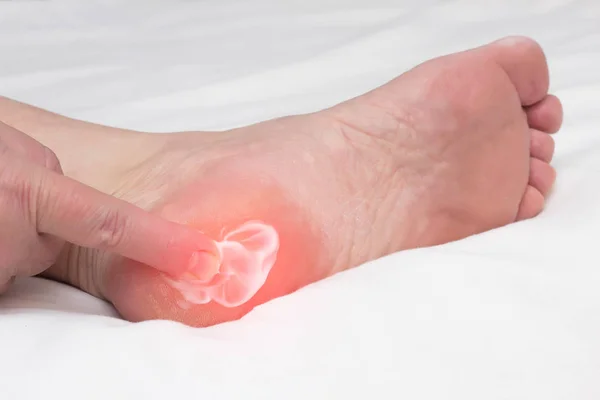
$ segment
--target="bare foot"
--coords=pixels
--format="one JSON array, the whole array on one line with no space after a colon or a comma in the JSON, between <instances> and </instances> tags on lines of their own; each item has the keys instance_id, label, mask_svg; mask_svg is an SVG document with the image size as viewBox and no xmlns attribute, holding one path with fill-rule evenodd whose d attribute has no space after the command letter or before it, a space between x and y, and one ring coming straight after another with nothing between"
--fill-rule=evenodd
<instances>
[{"instance_id":1,"label":"bare foot","mask_svg":"<svg viewBox=\"0 0 600 400\"><path fill-rule=\"evenodd\" d=\"M548 94L548 71L544 55L536 42L523 38L509 38L490 45L428 61L376 90L318 113L283 118L225 132L158 135L147 138L150 150L145 160L121 175L109 192L174 221L192 225L217 240L249 221L259 221L273 227L278 235L276 258L263 286L257 289L244 304L228 307L213 301L195 305L163 276L152 268L106 254L75 247L66 250L61 262L48 271L49 276L61 279L112 302L121 314L128 320L171 319L198 327L239 318L259 304L346 269L403 249L441 244L538 215L556 176L549 163L555 150L551 134L561 126L562 110L558 99ZM139 155L143 148L127 149Z\"/></svg>"}]
</instances>

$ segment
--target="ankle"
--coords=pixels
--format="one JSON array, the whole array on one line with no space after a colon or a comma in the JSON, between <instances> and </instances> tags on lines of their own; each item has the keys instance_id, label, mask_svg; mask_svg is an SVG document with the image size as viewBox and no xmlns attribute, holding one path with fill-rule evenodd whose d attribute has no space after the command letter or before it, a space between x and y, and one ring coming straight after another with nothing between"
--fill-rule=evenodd
<instances>
[{"instance_id":1,"label":"ankle","mask_svg":"<svg viewBox=\"0 0 600 400\"><path fill-rule=\"evenodd\" d=\"M0 96L0 121L28 135L53 151L60 161L65 175L103 191L111 185L111 181L123 171L141 162L148 157L148 153L159 151L161 144L160 135L155 135L103 126L73 119L47 111Z\"/></svg>"}]
</instances>

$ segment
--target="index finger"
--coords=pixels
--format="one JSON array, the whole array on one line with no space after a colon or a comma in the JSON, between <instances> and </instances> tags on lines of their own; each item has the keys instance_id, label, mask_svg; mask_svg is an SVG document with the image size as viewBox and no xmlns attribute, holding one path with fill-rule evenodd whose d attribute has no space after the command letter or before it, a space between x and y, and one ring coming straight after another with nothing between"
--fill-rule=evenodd
<instances>
[{"instance_id":1,"label":"index finger","mask_svg":"<svg viewBox=\"0 0 600 400\"><path fill-rule=\"evenodd\" d=\"M148 265L176 277L188 271L201 279L209 278L217 272L220 264L219 253L214 241L196 229L166 220L143 210L131 204L111 196L64 176L44 169L42 182L37 194L36 218L38 232L57 236L67 241L81 246L109 251Z\"/></svg>"}]
</instances>

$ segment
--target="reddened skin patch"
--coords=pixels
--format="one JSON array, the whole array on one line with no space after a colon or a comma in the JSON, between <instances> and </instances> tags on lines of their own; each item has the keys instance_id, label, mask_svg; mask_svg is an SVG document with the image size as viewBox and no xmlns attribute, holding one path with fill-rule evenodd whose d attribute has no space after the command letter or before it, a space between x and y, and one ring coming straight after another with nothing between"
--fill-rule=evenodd
<instances>
[{"instance_id":1,"label":"reddened skin patch","mask_svg":"<svg viewBox=\"0 0 600 400\"><path fill-rule=\"evenodd\" d=\"M165 281L179 292L185 300L178 303L183 308L188 308L190 304L206 304L213 301L225 307L236 307L245 303L253 297L264 284L276 260L279 247L279 236L273 227L260 221L249 221L225 234L223 240L214 242L219 251L220 263L218 271L210 278L201 280L191 274L184 274L177 280L165 276Z\"/></svg>"}]
</instances>

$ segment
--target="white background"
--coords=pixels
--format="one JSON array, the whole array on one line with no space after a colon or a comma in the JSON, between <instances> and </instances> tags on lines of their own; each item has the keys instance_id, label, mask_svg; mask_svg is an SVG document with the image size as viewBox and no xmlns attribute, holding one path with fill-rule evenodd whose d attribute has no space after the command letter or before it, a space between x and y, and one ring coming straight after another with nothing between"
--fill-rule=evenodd
<instances>
[{"instance_id":1,"label":"white background","mask_svg":"<svg viewBox=\"0 0 600 400\"><path fill-rule=\"evenodd\" d=\"M132 324L118 319L110 306L72 288L38 279L21 280L0 302L0 399L118 399L122 398L293 399L391 398L396 399L559 399L596 400L600 398L600 273L598 253L600 226L600 3L593 1L339 1L217 0L197 2L0 2L0 94L76 118L126 128L154 131L230 128L282 115L316 110L369 90L428 58L486 43L505 35L522 34L538 39L548 53L553 90L564 101L565 125L557 139L558 182L545 212L537 218L442 247L396 254L323 281L258 308L242 320L207 329L194 329L166 321Z\"/></svg>"}]
</instances>

